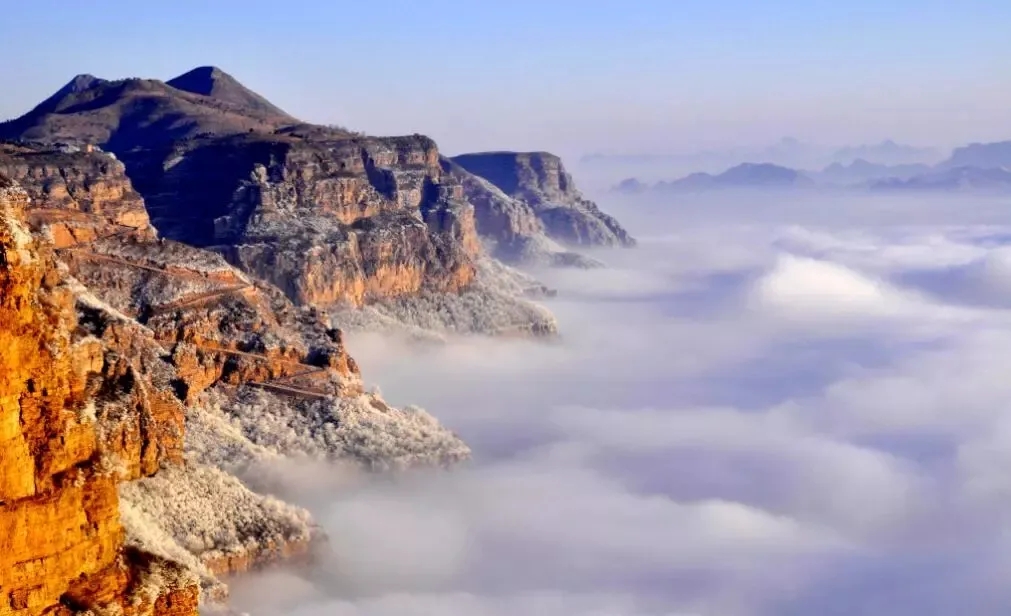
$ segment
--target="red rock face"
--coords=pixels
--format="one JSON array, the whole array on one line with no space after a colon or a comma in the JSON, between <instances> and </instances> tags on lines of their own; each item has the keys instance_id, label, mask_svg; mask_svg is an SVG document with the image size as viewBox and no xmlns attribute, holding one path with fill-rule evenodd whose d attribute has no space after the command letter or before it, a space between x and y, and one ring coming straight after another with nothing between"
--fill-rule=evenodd
<instances>
[{"instance_id":1,"label":"red rock face","mask_svg":"<svg viewBox=\"0 0 1011 616\"><path fill-rule=\"evenodd\" d=\"M35 614L116 607L128 614L195 614L198 593L196 585L183 574L161 586L145 582L145 576L172 566L151 555L142 555L143 565L125 557L116 485L122 477L107 467L113 459L123 460L131 473L153 473L159 463L170 460L178 447L153 432L132 434L128 422L123 422L123 439L98 439L96 410L101 383L108 383L106 350L99 341L74 337L77 326L73 295L57 270L51 253L33 239L23 218L29 195L0 175L0 324L0 434L0 526L9 531L0 535L0 614ZM128 392L106 402L136 403L135 410L157 424L178 426L181 419L154 401L135 398Z\"/></svg>"}]
</instances>

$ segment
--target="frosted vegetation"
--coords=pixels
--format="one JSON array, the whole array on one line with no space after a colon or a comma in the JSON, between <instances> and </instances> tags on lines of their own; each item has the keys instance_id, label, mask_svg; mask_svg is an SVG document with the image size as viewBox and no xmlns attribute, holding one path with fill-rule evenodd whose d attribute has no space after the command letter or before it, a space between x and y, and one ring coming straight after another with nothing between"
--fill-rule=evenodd
<instances>
[{"instance_id":1,"label":"frosted vegetation","mask_svg":"<svg viewBox=\"0 0 1011 616\"><path fill-rule=\"evenodd\" d=\"M132 511L135 541L145 542L169 558L194 567L192 554L204 564L227 559L245 559L291 544L303 544L310 541L315 532L309 512L271 497L254 493L235 477L216 468L191 461L184 466L163 468L154 476L122 484L120 490L122 500ZM207 570L196 566L197 571Z\"/></svg>"},{"instance_id":2,"label":"frosted vegetation","mask_svg":"<svg viewBox=\"0 0 1011 616\"><path fill-rule=\"evenodd\" d=\"M224 587L194 554L182 546L164 527L161 521L143 510L145 503L134 504L134 499L142 501L147 497L147 493L143 493L130 484L123 484L120 488L120 519L125 531L125 545L154 555L160 558L182 565L189 574L189 582L199 582L202 590L207 596L222 598L226 592Z\"/></svg>"},{"instance_id":3,"label":"frosted vegetation","mask_svg":"<svg viewBox=\"0 0 1011 616\"><path fill-rule=\"evenodd\" d=\"M394 334L416 340L433 341L450 334L476 335L549 335L557 332L557 323L550 310L526 298L549 296L552 291L528 275L492 259L486 258L477 262L477 279L471 287L459 294L427 292L415 297L401 297L378 302L360 309L334 309L330 314L335 325L353 331Z\"/></svg>"},{"instance_id":4,"label":"frosted vegetation","mask_svg":"<svg viewBox=\"0 0 1011 616\"><path fill-rule=\"evenodd\" d=\"M106 239L90 244L89 249L97 253L145 264L154 267L182 267L193 272L211 274L228 274L237 276L244 282L250 281L235 269L218 253L193 247L174 241L162 239L155 242L129 242L118 239Z\"/></svg>"},{"instance_id":5,"label":"frosted vegetation","mask_svg":"<svg viewBox=\"0 0 1011 616\"><path fill-rule=\"evenodd\" d=\"M102 294L106 301L112 303L120 311L132 314L139 314L146 306L162 306L200 294L212 292L227 285L222 282L204 279L160 274L146 270L113 264L103 261L80 258L77 268L77 275L89 285L102 288Z\"/></svg>"},{"instance_id":6,"label":"frosted vegetation","mask_svg":"<svg viewBox=\"0 0 1011 616\"><path fill-rule=\"evenodd\" d=\"M186 449L197 459L222 468L236 471L255 463L285 457L333 461L350 460L370 469L382 470L453 464L469 457L469 447L426 412L414 406L400 409L389 406L377 394L365 393L353 397L298 401L256 388L243 387L233 396L225 396L220 389L208 392L201 403L191 410L186 438Z\"/></svg>"}]
</instances>

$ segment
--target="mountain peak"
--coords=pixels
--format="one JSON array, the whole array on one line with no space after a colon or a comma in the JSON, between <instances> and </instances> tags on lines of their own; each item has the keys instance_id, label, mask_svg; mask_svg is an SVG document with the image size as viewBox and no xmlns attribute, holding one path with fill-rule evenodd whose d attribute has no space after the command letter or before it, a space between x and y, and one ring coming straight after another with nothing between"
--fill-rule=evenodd
<instances>
[{"instance_id":1,"label":"mountain peak","mask_svg":"<svg viewBox=\"0 0 1011 616\"><path fill-rule=\"evenodd\" d=\"M102 79L90 74L79 74L36 107L37 111L46 113L50 113L58 109L63 102L79 94L88 90L107 83L107 80Z\"/></svg>"},{"instance_id":2,"label":"mountain peak","mask_svg":"<svg viewBox=\"0 0 1011 616\"><path fill-rule=\"evenodd\" d=\"M183 91L212 98L265 114L290 119L290 116L261 96L243 85L231 75L217 67L208 65L195 68L166 82L170 87Z\"/></svg>"},{"instance_id":3,"label":"mountain peak","mask_svg":"<svg viewBox=\"0 0 1011 616\"><path fill-rule=\"evenodd\" d=\"M168 81L167 84L177 89L206 96L213 96L216 91L236 86L244 88L235 78L219 68L214 66L202 66L193 69Z\"/></svg>"},{"instance_id":4,"label":"mountain peak","mask_svg":"<svg viewBox=\"0 0 1011 616\"><path fill-rule=\"evenodd\" d=\"M107 81L90 74L85 73L76 76L62 88L60 89L59 93L77 93L106 82Z\"/></svg>"}]
</instances>

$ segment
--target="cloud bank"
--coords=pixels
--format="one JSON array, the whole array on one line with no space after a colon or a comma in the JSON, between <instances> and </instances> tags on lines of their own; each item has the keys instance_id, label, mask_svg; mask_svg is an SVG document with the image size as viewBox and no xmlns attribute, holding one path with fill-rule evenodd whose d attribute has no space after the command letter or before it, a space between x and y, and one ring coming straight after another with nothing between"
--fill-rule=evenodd
<instances>
[{"instance_id":1,"label":"cloud bank","mask_svg":"<svg viewBox=\"0 0 1011 616\"><path fill-rule=\"evenodd\" d=\"M473 465L447 474L365 479L331 468L277 470L292 476L272 486L312 510L330 535L331 555L316 567L244 577L232 587L236 606L257 614L420 615L650 615L1003 614L1011 603L1011 384L1007 368L1011 354L1011 217L991 202L884 200L781 202L767 195L738 195L720 202L627 203L619 213L643 238L641 249L596 255L612 266L600 272L538 272L561 292L551 306L560 319L562 337L556 344L468 339L419 349L376 336L355 336L348 341L365 374L395 403L418 402L460 433L475 451Z\"/></svg>"}]
</instances>

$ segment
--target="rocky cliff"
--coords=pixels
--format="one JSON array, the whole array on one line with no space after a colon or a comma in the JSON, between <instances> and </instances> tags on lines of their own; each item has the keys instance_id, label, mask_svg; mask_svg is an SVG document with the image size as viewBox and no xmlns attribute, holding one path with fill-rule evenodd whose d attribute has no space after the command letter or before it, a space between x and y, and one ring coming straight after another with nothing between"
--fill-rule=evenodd
<instances>
[{"instance_id":1,"label":"rocky cliff","mask_svg":"<svg viewBox=\"0 0 1011 616\"><path fill-rule=\"evenodd\" d=\"M17 533L13 561L0 561L0 589L41 594L30 614L47 600L79 609L128 599L138 604L132 588L148 589L159 571L174 572L172 579L186 581L189 603L195 606L199 591L209 600L221 599L224 589L214 576L307 552L320 538L307 512L257 493L237 477L257 465L292 457L349 462L369 468L451 465L470 455L466 446L423 411L390 407L376 395L364 392L358 368L326 313L297 307L281 291L230 266L220 255L133 229L128 234L105 215L131 199L108 199L105 207L82 207L93 196L83 188L113 181L118 166L103 168L89 154L25 148L9 152L3 168L17 170L30 189L7 189L18 196L19 216L25 208L39 238L54 238L53 225L65 225L74 240L59 247L48 257L52 264L32 275L42 281L42 293L57 284L73 354L58 362L43 353L38 359L75 378L82 395L66 402L65 427L47 428L24 409L1 424L29 426L49 435L45 441L24 446L58 477L69 467L98 469L92 493L111 518L105 526L89 531L104 550L93 566L83 559L52 565L83 576L80 586L53 580L51 590L38 591L40 569L34 565L20 574L7 572L24 565L23 555L50 548L37 537ZM30 374L37 366L21 357L40 345L57 348L44 340L6 342L2 336L31 335L54 316L42 313L25 326L0 329L0 340L19 353L3 353L4 361L25 363L11 378L29 389L40 385ZM19 220L4 241L18 255L37 245ZM13 487L10 499L24 497L27 478L3 471ZM0 458L0 466L23 467L21 454ZM46 190L53 176L69 182L67 191ZM127 178L116 178L120 195L135 195ZM5 290L2 299L22 307L27 300ZM81 416L90 433L66 418ZM2 446L4 453L20 451L16 444ZM62 216L31 216L39 212L63 213ZM34 279L24 278L24 289L31 289Z\"/></svg>"},{"instance_id":2,"label":"rocky cliff","mask_svg":"<svg viewBox=\"0 0 1011 616\"><path fill-rule=\"evenodd\" d=\"M163 398L139 396L129 360L115 362L115 350L87 333L74 312L75 294L48 251L31 237L22 215L29 196L8 179L0 176L0 335L0 495L0 593L0 614L31 614L110 610L128 614L195 614L199 592L196 578L181 566L142 549L125 545L116 484L126 478L154 472L160 463L171 463L181 451L181 414Z\"/></svg>"},{"instance_id":3,"label":"rocky cliff","mask_svg":"<svg viewBox=\"0 0 1011 616\"><path fill-rule=\"evenodd\" d=\"M200 246L212 246L242 270L277 285L296 303L322 305L346 302L359 306L369 301L416 294L423 290L457 293L474 280L474 262L480 251L472 207L460 198L459 188L444 184L435 144L425 137L381 138L311 139L294 130L285 134L255 135L177 143L171 149L135 151L124 154L138 189L146 195L153 222L165 237Z\"/></svg>"},{"instance_id":4,"label":"rocky cliff","mask_svg":"<svg viewBox=\"0 0 1011 616\"><path fill-rule=\"evenodd\" d=\"M505 189L440 156L434 141L420 135L380 138L299 122L215 67L202 67L165 82L141 79L109 81L82 74L23 117L0 125L0 138L101 146L122 160L134 186L145 199L153 226L167 239L215 250L245 273L279 288L294 302L347 315L346 307L374 306L388 314L412 314L445 300L463 317L444 324L450 331L458 321L475 325L483 334L503 330L554 333L554 324L526 300L503 292L495 278L480 275L494 269L483 246L488 245L496 256L510 261L589 266L600 265L563 247L559 242L586 245L628 245L632 241L618 225L578 193L557 158L544 154L513 155L507 162L524 181ZM509 321L485 328L475 311L489 303ZM468 293L481 301L461 302L456 299ZM470 165L473 157L459 159Z\"/></svg>"},{"instance_id":5,"label":"rocky cliff","mask_svg":"<svg viewBox=\"0 0 1011 616\"><path fill-rule=\"evenodd\" d=\"M19 183L36 205L28 212L33 226L46 225L52 234L51 241L59 248L82 242L88 242L110 234L127 234L139 237L155 237L141 194L134 190L123 163L106 154L99 152L87 152L74 148L57 149L0 142L0 172Z\"/></svg>"},{"instance_id":6,"label":"rocky cliff","mask_svg":"<svg viewBox=\"0 0 1011 616\"><path fill-rule=\"evenodd\" d=\"M0 202L0 526L14 530L0 535L0 613L193 614L198 601L221 600L225 591L217 576L304 554L321 545L320 532L306 511L272 498L259 470L282 461L335 462L369 470L455 465L470 455L467 446L422 409L390 407L378 394L366 392L357 366L345 347L341 326L548 336L557 330L552 315L526 298L549 293L542 285L486 256L483 242L552 255L559 263L577 259L546 236L583 244L632 241L573 189L560 163L528 191L506 190L441 157L433 141L422 136L375 138L300 123L216 69L203 68L167 82L133 79L111 82L82 74L22 118L0 125L0 136L19 140L0 146L0 172L4 177Z\"/></svg>"},{"instance_id":7,"label":"rocky cliff","mask_svg":"<svg viewBox=\"0 0 1011 616\"><path fill-rule=\"evenodd\" d=\"M488 205L479 209L478 223L481 234L493 236L503 235L500 229L506 228L505 237L535 234L539 225L547 236L562 243L579 246L634 246L635 241L614 218L602 212L595 203L585 198L577 189L559 157L545 152L522 153L510 152L490 152L459 155L451 161L466 171L487 181L513 201L505 203L499 195L489 196L486 187L472 181L466 184L468 198Z\"/></svg>"}]
</instances>

